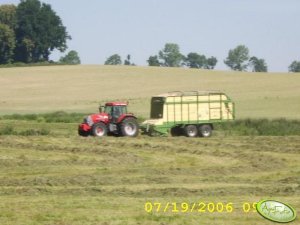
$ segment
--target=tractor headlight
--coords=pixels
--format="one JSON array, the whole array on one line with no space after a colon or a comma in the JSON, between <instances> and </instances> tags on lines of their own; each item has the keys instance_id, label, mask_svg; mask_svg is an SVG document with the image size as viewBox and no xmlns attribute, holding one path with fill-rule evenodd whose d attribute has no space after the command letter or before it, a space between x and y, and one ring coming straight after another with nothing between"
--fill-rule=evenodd
<instances>
[{"instance_id":1,"label":"tractor headlight","mask_svg":"<svg viewBox=\"0 0 300 225\"><path fill-rule=\"evenodd\" d=\"M91 116L89 116L84 119L84 123L89 124L87 125L91 126L93 125L93 121Z\"/></svg>"}]
</instances>

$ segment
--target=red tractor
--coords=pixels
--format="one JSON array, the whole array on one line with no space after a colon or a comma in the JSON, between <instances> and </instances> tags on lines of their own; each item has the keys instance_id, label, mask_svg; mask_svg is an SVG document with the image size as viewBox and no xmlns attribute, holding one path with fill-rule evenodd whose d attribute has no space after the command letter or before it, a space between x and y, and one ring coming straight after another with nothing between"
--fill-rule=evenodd
<instances>
[{"instance_id":1,"label":"red tractor","mask_svg":"<svg viewBox=\"0 0 300 225\"><path fill-rule=\"evenodd\" d=\"M127 113L127 103L121 102L110 102L105 104L105 106L100 106L98 114L90 115L84 119L83 123L79 124L78 132L80 136L87 136L91 135L99 137L105 136L109 134L113 134L117 135L133 137L137 136L139 132L139 126L136 117L131 113Z\"/></svg>"}]
</instances>

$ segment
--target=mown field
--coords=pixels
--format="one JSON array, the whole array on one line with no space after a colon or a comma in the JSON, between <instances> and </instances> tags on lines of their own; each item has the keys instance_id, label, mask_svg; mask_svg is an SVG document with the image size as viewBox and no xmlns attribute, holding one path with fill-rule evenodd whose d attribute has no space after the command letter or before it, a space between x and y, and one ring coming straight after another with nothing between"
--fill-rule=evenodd
<instances>
[{"instance_id":1,"label":"mown field","mask_svg":"<svg viewBox=\"0 0 300 225\"><path fill-rule=\"evenodd\" d=\"M0 135L0 199L0 224L148 224L269 224L254 211L243 212L243 204L255 202L265 198L272 198L286 202L298 209L300 208L300 136L248 136L226 135L218 131L214 137L206 139L199 138L191 139L183 137L154 137L140 136L134 139L110 137L102 139L77 137L76 132L76 124L47 123L1 120L1 131L8 125L18 131L27 130L33 127L37 130L45 129L51 132L45 135L26 134L22 135ZM165 212L147 213L144 209L145 202L172 203L216 203L221 202L225 204L233 203L232 213L224 212L172 212L172 208Z\"/></svg>"},{"instance_id":2,"label":"mown field","mask_svg":"<svg viewBox=\"0 0 300 225\"><path fill-rule=\"evenodd\" d=\"M212 71L188 69L144 67L106 66L55 66L51 67L0 68L0 114L50 112L61 110L71 112L96 112L100 103L113 100L124 100L129 101L131 111L144 118L149 117L150 96L176 90L221 90L228 94L236 103L238 119L247 117L256 118L276 118L281 117L295 119L300 119L300 74L248 73Z\"/></svg>"},{"instance_id":3,"label":"mown field","mask_svg":"<svg viewBox=\"0 0 300 225\"><path fill-rule=\"evenodd\" d=\"M300 129L299 120L300 84L300 76L296 74L259 74L190 70L128 67L74 66L76 67L45 67L0 69L0 224L37 224L73 225L90 224L108 225L139 224L159 225L174 224L215 224L234 225L273 224L260 216L251 208L248 213L247 205L262 199L270 198L289 203L299 212L300 206ZM77 136L77 124L85 113L96 111L99 102L116 99L129 100L133 111L145 119L149 111L149 99L151 95L161 93L166 90L219 89L229 94L236 101L238 119L250 118L225 127L219 127L212 138L158 137L140 136L136 138L107 137L100 139L90 137L84 138ZM232 204L232 212L209 212L207 207L201 212L190 210L192 205L199 202ZM21 114L53 112L59 110L84 114L62 114L63 119L57 119L57 114L43 114L24 116L11 114ZM163 204L158 213L156 207L150 214L144 210L147 202ZM273 121L257 120L252 118L287 118ZM178 211L171 207L164 212L165 205L175 203ZM181 207L181 203L186 203L190 206L187 212ZM68 119L72 115L77 119ZM297 224L298 220L291 224Z\"/></svg>"}]
</instances>

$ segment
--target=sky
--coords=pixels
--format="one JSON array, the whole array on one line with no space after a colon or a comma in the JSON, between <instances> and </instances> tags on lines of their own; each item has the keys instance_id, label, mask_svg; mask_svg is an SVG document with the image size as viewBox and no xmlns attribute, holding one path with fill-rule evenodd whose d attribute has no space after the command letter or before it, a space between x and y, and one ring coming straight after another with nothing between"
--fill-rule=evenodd
<instances>
[{"instance_id":1,"label":"sky","mask_svg":"<svg viewBox=\"0 0 300 225\"><path fill-rule=\"evenodd\" d=\"M86 1L80 0L40 0L44 2L50 4L55 12L59 15L72 38L68 43L68 50L77 50L83 64L102 64L111 54L118 54L124 59L130 53L132 61L138 65L145 66L150 55L155 55L164 47L165 43L177 43L180 47L180 51L185 55L191 52L195 52L206 55L207 57L214 56L218 58L217 70L229 70L223 62L227 56L229 50L234 48L238 45L242 44L248 47L250 51L250 55L265 59L270 72L286 72L291 62L295 60L300 61L300 31L299 27L300 15L300 0L294 0L90 0ZM20 0L0 0L0 4L18 4ZM54 52L51 56L52 60L57 60L66 53Z\"/></svg>"}]
</instances>

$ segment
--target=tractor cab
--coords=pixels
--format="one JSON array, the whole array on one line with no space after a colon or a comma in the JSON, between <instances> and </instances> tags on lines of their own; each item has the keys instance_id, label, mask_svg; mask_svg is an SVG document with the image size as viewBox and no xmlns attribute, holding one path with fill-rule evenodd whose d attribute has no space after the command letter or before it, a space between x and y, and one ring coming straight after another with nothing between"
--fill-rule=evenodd
<instances>
[{"instance_id":1,"label":"tractor cab","mask_svg":"<svg viewBox=\"0 0 300 225\"><path fill-rule=\"evenodd\" d=\"M122 115L126 115L127 113L127 104L122 102L109 102L111 103L106 103L105 106L100 106L99 111L101 113L102 113L108 114L110 121L111 119L113 123L116 123L120 117Z\"/></svg>"}]
</instances>

